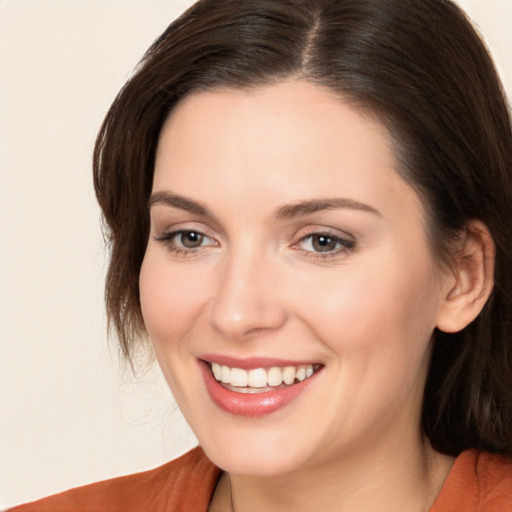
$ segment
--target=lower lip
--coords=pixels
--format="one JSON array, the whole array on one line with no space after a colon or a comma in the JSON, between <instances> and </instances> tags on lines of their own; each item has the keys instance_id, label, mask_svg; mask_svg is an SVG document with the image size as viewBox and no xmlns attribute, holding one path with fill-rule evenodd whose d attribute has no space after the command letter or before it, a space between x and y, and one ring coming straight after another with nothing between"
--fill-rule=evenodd
<instances>
[{"instance_id":1,"label":"lower lip","mask_svg":"<svg viewBox=\"0 0 512 512\"><path fill-rule=\"evenodd\" d=\"M214 377L210 369L210 364L200 360L200 366L208 394L214 403L220 408L226 412L239 416L254 417L263 416L274 412L282 408L301 395L314 379L317 373L301 382L289 386L277 388L273 390L254 394L240 393L224 388Z\"/></svg>"}]
</instances>

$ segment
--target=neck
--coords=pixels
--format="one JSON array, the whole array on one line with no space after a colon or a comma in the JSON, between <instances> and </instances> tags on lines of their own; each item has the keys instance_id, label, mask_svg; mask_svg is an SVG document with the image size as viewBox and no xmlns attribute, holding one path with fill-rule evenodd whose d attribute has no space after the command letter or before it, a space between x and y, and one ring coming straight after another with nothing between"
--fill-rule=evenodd
<instances>
[{"instance_id":1,"label":"neck","mask_svg":"<svg viewBox=\"0 0 512 512\"><path fill-rule=\"evenodd\" d=\"M298 512L315 510L330 511L364 512L369 511L390 512L398 510L406 512L428 512L439 492L453 463L453 459L435 452L427 441L421 441L413 452L402 445L393 450L384 450L380 453L374 451L366 457L361 457L361 451L357 449L357 458L348 454L342 461L336 460L318 467L311 466L289 474L266 477L256 477L224 474L218 488L219 498L212 502L211 512L218 510L237 512L254 512L264 510L268 512ZM215 508L215 503L222 504L220 508Z\"/></svg>"}]
</instances>

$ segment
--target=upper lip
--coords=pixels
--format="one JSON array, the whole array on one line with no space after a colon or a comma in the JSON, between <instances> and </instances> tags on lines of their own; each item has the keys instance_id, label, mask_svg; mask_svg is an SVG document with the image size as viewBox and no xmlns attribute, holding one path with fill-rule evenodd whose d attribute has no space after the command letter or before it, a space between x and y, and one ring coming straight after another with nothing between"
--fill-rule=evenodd
<instances>
[{"instance_id":1,"label":"upper lip","mask_svg":"<svg viewBox=\"0 0 512 512\"><path fill-rule=\"evenodd\" d=\"M289 366L298 366L315 364L319 364L319 361L307 360L290 360L268 357L264 356L260 357L256 356L255 357L239 358L226 355L216 354L205 354L198 357L198 359L211 363L215 363L233 368L238 368L247 370L259 368L284 367Z\"/></svg>"}]
</instances>

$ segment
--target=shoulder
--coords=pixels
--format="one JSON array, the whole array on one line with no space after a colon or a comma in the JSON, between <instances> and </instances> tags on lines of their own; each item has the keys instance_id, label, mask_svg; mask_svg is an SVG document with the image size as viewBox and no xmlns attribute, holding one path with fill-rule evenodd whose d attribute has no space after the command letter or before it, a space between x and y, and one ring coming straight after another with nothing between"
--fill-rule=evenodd
<instances>
[{"instance_id":1,"label":"shoulder","mask_svg":"<svg viewBox=\"0 0 512 512\"><path fill-rule=\"evenodd\" d=\"M499 512L512 511L512 458L500 455L472 450L467 450L458 456L450 472L441 492L430 512L456 512L464 510L475 512Z\"/></svg>"},{"instance_id":2,"label":"shoulder","mask_svg":"<svg viewBox=\"0 0 512 512\"><path fill-rule=\"evenodd\" d=\"M206 511L209 501L221 472L218 468L211 463L202 450L198 447L182 456L153 470L116 478L84 486L11 509L10 512L83 512L93 510L97 512L129 512L186 510L192 512Z\"/></svg>"}]
</instances>

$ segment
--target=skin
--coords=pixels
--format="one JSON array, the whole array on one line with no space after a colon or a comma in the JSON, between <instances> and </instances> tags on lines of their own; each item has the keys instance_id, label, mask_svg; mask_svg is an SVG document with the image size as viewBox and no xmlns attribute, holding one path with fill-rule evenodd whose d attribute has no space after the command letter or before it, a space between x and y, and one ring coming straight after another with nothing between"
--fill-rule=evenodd
<instances>
[{"instance_id":1,"label":"skin","mask_svg":"<svg viewBox=\"0 0 512 512\"><path fill-rule=\"evenodd\" d=\"M151 231L140 275L141 305L146 326L160 366L180 408L211 460L225 471L212 502L211 510L230 510L230 488L236 510L289 510L428 511L442 485L454 460L435 452L420 433L421 400L430 358L432 330L453 316L453 295L459 293L456 274L438 269L431 254L425 232L425 216L418 195L399 175L385 128L320 87L296 80L246 91L223 90L190 95L177 106L163 127L156 158L153 193L178 194L207 208L211 215L156 201L151 205ZM240 358L262 356L322 363L323 369L299 397L275 413L251 419L222 412L209 398L196 360L200 355L213 352ZM286 204L339 197L367 206L369 211L351 207L331 208L284 218L275 216ZM164 241L165 234L181 230L205 234L200 244L185 252L180 235ZM310 233L326 233L344 240L328 252L317 252Z\"/></svg>"}]
</instances>

